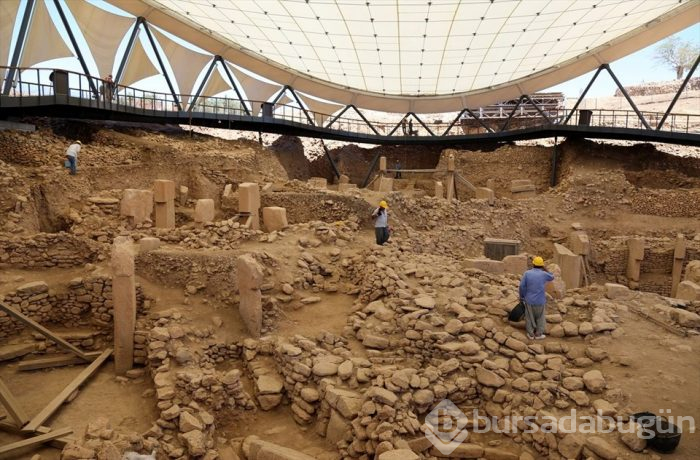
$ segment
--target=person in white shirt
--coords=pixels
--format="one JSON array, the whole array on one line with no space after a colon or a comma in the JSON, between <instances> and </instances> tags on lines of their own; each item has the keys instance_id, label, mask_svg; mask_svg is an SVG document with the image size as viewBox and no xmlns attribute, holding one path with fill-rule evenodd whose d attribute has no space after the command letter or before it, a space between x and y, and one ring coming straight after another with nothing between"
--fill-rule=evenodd
<instances>
[{"instance_id":1,"label":"person in white shirt","mask_svg":"<svg viewBox=\"0 0 700 460\"><path fill-rule=\"evenodd\" d=\"M66 151L66 167L70 169L70 175L77 175L77 167L78 153L80 152L82 144L81 141L77 140L68 147Z\"/></svg>"},{"instance_id":2,"label":"person in white shirt","mask_svg":"<svg viewBox=\"0 0 700 460\"><path fill-rule=\"evenodd\" d=\"M375 230L376 242L378 245L382 245L386 243L389 239L389 231L387 209L388 205L387 205L386 201L382 200L379 205L372 213L372 215L375 219Z\"/></svg>"}]
</instances>

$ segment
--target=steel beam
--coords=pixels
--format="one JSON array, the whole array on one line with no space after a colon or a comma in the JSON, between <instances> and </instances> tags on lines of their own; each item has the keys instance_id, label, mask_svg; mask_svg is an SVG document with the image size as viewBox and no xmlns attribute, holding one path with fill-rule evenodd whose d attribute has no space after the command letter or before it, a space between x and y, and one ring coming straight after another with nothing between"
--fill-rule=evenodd
<instances>
[{"instance_id":1,"label":"steel beam","mask_svg":"<svg viewBox=\"0 0 700 460\"><path fill-rule=\"evenodd\" d=\"M452 128L457 122L460 118L467 110L468 109L462 109L453 120L446 129L441 135L442 136L446 136Z\"/></svg>"},{"instance_id":2,"label":"steel beam","mask_svg":"<svg viewBox=\"0 0 700 460\"><path fill-rule=\"evenodd\" d=\"M619 81L614 73L608 64L603 64L603 66L608 72L624 96L639 118L646 129L652 129L629 95L626 90Z\"/></svg>"},{"instance_id":3,"label":"steel beam","mask_svg":"<svg viewBox=\"0 0 700 460\"><path fill-rule=\"evenodd\" d=\"M558 153L557 149L558 145L558 138L559 137L555 136L554 146L551 158L552 166L551 164L551 169L550 186L552 187L556 186L557 164L557 157Z\"/></svg>"},{"instance_id":4,"label":"steel beam","mask_svg":"<svg viewBox=\"0 0 700 460\"><path fill-rule=\"evenodd\" d=\"M142 17L138 17L134 25L121 61L114 79L114 83L115 87L117 87L123 75L136 39L138 38L138 34L141 24L146 20Z\"/></svg>"},{"instance_id":5,"label":"steel beam","mask_svg":"<svg viewBox=\"0 0 700 460\"><path fill-rule=\"evenodd\" d=\"M547 114L543 111L541 109L532 99L529 95L525 95L525 97L530 104L533 105L540 115L544 118L545 118L548 123L548 124L552 124L552 121Z\"/></svg>"},{"instance_id":6,"label":"steel beam","mask_svg":"<svg viewBox=\"0 0 700 460\"><path fill-rule=\"evenodd\" d=\"M681 85L679 89L672 100L668 108L664 114L657 127L656 130L660 130L677 101L690 80L692 76L697 68L700 61L700 53L688 73L688 74Z\"/></svg>"},{"instance_id":7,"label":"steel beam","mask_svg":"<svg viewBox=\"0 0 700 460\"><path fill-rule=\"evenodd\" d=\"M589 82L577 101L574 106L568 114L564 121L561 125L566 125L572 116L576 111L578 107L585 97L587 93L590 89L592 85L599 75L603 68L602 64L596 71L592 78Z\"/></svg>"},{"instance_id":8,"label":"steel beam","mask_svg":"<svg viewBox=\"0 0 700 460\"><path fill-rule=\"evenodd\" d=\"M201 83L200 84L193 98L189 103L188 111L191 112L194 106L200 95L203 90L206 83L209 79L212 73L216 66L218 56L215 56L212 60Z\"/></svg>"},{"instance_id":9,"label":"steel beam","mask_svg":"<svg viewBox=\"0 0 700 460\"><path fill-rule=\"evenodd\" d=\"M378 160L379 160L380 155L380 151L378 148L378 150L369 166L367 173L363 182L360 188L364 188L368 186L367 185L374 169Z\"/></svg>"},{"instance_id":10,"label":"steel beam","mask_svg":"<svg viewBox=\"0 0 700 460\"><path fill-rule=\"evenodd\" d=\"M322 138L320 140L326 156L331 165L332 168L337 179L341 176L338 169L337 166L330 155L330 153Z\"/></svg>"},{"instance_id":11,"label":"steel beam","mask_svg":"<svg viewBox=\"0 0 700 460\"><path fill-rule=\"evenodd\" d=\"M9 94L15 77L16 71L20 61L30 21L35 3L35 0L27 0L19 32L16 40L13 54L8 71L5 77L5 83L2 94L7 95Z\"/></svg>"},{"instance_id":12,"label":"steel beam","mask_svg":"<svg viewBox=\"0 0 700 460\"><path fill-rule=\"evenodd\" d=\"M143 21L143 26L152 48L155 54L161 70L170 90L175 103L179 111L183 110L179 97L175 90L159 52L154 39L150 31L147 21Z\"/></svg>"},{"instance_id":13,"label":"steel beam","mask_svg":"<svg viewBox=\"0 0 700 460\"><path fill-rule=\"evenodd\" d=\"M408 115L412 115L428 132L431 136L435 136L435 133L413 112L408 112L407 116Z\"/></svg>"},{"instance_id":14,"label":"steel beam","mask_svg":"<svg viewBox=\"0 0 700 460\"><path fill-rule=\"evenodd\" d=\"M96 98L99 98L99 93L93 78L90 73L79 46L78 45L74 35L61 6L59 0L54 0L54 4L58 12L62 22L67 32L72 45L77 55L79 61L84 72L87 77L90 87Z\"/></svg>"},{"instance_id":15,"label":"steel beam","mask_svg":"<svg viewBox=\"0 0 700 460\"><path fill-rule=\"evenodd\" d=\"M505 122L500 130L501 132L505 131L508 126L509 123L512 118L523 101L525 96L521 95L517 102L515 106L510 113Z\"/></svg>"},{"instance_id":16,"label":"steel beam","mask_svg":"<svg viewBox=\"0 0 700 460\"><path fill-rule=\"evenodd\" d=\"M246 104L242 96L228 67L223 59L219 55L219 62L221 62L223 68L233 88L237 95L239 100L241 103L246 115L250 116L251 113ZM252 109L252 103L251 106Z\"/></svg>"},{"instance_id":17,"label":"steel beam","mask_svg":"<svg viewBox=\"0 0 700 460\"><path fill-rule=\"evenodd\" d=\"M287 86L290 92L293 96L300 108L304 113L306 115L307 119L312 126L316 126L315 120L311 117L308 111L292 87ZM335 164L334 166L333 164L334 168L335 170ZM324 147L325 149L325 144ZM337 173L337 168L336 171Z\"/></svg>"}]
</instances>

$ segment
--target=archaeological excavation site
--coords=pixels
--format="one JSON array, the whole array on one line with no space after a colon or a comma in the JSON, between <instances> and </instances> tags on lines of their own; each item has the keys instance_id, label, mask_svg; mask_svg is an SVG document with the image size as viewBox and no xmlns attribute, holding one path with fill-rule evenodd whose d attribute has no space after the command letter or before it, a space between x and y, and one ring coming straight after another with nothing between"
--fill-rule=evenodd
<instances>
[{"instance_id":1,"label":"archaeological excavation site","mask_svg":"<svg viewBox=\"0 0 700 460\"><path fill-rule=\"evenodd\" d=\"M698 351L700 344L700 162L697 148L679 148L696 157L673 155L649 144L618 145L582 139L560 142L556 186L550 186L552 146L510 144L483 149L422 149L415 147L336 148L329 152L342 174L336 179L327 159L307 160L302 140L285 135L264 146L249 140L228 140L169 127L159 129L72 120L35 120L36 132L1 131L0 326L0 379L4 415L0 444L45 437L13 451L14 458L69 459L117 459L127 452L181 459L384 459L444 458L528 459L543 458L650 458L657 454L634 431L624 430L640 412L684 416L700 414ZM509 313L519 301L518 285L534 256L541 256L555 279L547 284L546 339L529 340L522 321L509 321ZM557 433L508 429L507 422L517 415L537 427L573 413L578 417L619 417L624 423L601 434ZM469 436L446 455L430 439L431 413L446 400L463 412L460 428ZM372 213L384 199L391 231L387 244L376 245ZM82 138L81 163L75 177L59 166L66 144ZM700 444L686 422L674 458L698 458ZM380 156L368 187L357 186L376 155ZM401 178L389 170L398 160L402 166ZM478 429L493 422L490 433Z\"/></svg>"},{"instance_id":2,"label":"archaeological excavation site","mask_svg":"<svg viewBox=\"0 0 700 460\"><path fill-rule=\"evenodd\" d=\"M696 460L700 458L700 252L700 0L439 0L0 0L0 460Z\"/></svg>"}]
</instances>

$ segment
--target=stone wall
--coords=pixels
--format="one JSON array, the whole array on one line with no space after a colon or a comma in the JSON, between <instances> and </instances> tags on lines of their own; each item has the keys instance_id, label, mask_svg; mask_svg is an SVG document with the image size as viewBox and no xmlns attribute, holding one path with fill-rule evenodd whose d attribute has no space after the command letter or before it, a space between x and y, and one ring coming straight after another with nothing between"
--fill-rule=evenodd
<instances>
[{"instance_id":1,"label":"stone wall","mask_svg":"<svg viewBox=\"0 0 700 460\"><path fill-rule=\"evenodd\" d=\"M106 329L111 327L113 311L112 296L112 282L110 277L96 277L87 279L76 278L67 285L53 290L43 281L39 281L28 283L9 293L0 298L5 305L19 311L34 320L42 324L55 324L67 327L76 327L88 325L93 328ZM24 329L24 325L10 317L4 311L0 311L0 338L7 337ZM141 287L137 285L137 311L141 313L150 308L151 301L146 298Z\"/></svg>"},{"instance_id":2,"label":"stone wall","mask_svg":"<svg viewBox=\"0 0 700 460\"><path fill-rule=\"evenodd\" d=\"M649 292L654 292L668 297L671 293L671 277L673 262L675 240L667 238L645 238L644 258L641 262L641 268L639 290ZM628 256L628 249L626 243L627 237L620 237L609 240L595 243L594 258L596 262L594 269L608 281L627 283L626 275ZM700 242L688 239L685 259L683 265L683 274L690 260L700 260Z\"/></svg>"},{"instance_id":3,"label":"stone wall","mask_svg":"<svg viewBox=\"0 0 700 460\"><path fill-rule=\"evenodd\" d=\"M80 266L90 262L94 262L98 259L100 245L95 242L66 233L39 233L29 238L12 236L0 235L0 268L44 268L57 267L62 268Z\"/></svg>"}]
</instances>

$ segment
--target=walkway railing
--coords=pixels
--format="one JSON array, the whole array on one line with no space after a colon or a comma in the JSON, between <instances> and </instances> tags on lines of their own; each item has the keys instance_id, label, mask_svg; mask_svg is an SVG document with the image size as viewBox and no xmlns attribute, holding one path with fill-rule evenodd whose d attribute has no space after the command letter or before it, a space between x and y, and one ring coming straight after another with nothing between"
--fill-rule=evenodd
<instances>
[{"instance_id":1,"label":"walkway railing","mask_svg":"<svg viewBox=\"0 0 700 460\"><path fill-rule=\"evenodd\" d=\"M414 137L461 136L480 133L512 131L535 127L583 125L597 127L636 129L648 129L633 110L580 109L573 112L563 108L554 110L531 105L526 109L478 117L478 109L464 110L452 120L423 121L418 115L409 113L400 121L369 121L355 108L356 117L344 115L351 112L343 109L342 116L320 113L289 104L274 104L272 116L264 116L261 108L263 101L240 100L232 98L195 95L179 95L177 102L171 93L150 91L111 83L76 72L54 69L0 67L0 88L5 88L5 80L10 73L15 74L7 94L0 95L0 109L49 105L66 105L149 116L174 118L184 125L188 120L206 118L234 121L258 121L262 123L292 123L365 137L381 136ZM700 134L700 114L684 114L670 113L660 131L691 134ZM663 117L664 113L643 111L641 115L653 129ZM411 133L407 128L408 119L412 124ZM524 101L523 106L528 105L527 96Z\"/></svg>"}]
</instances>

